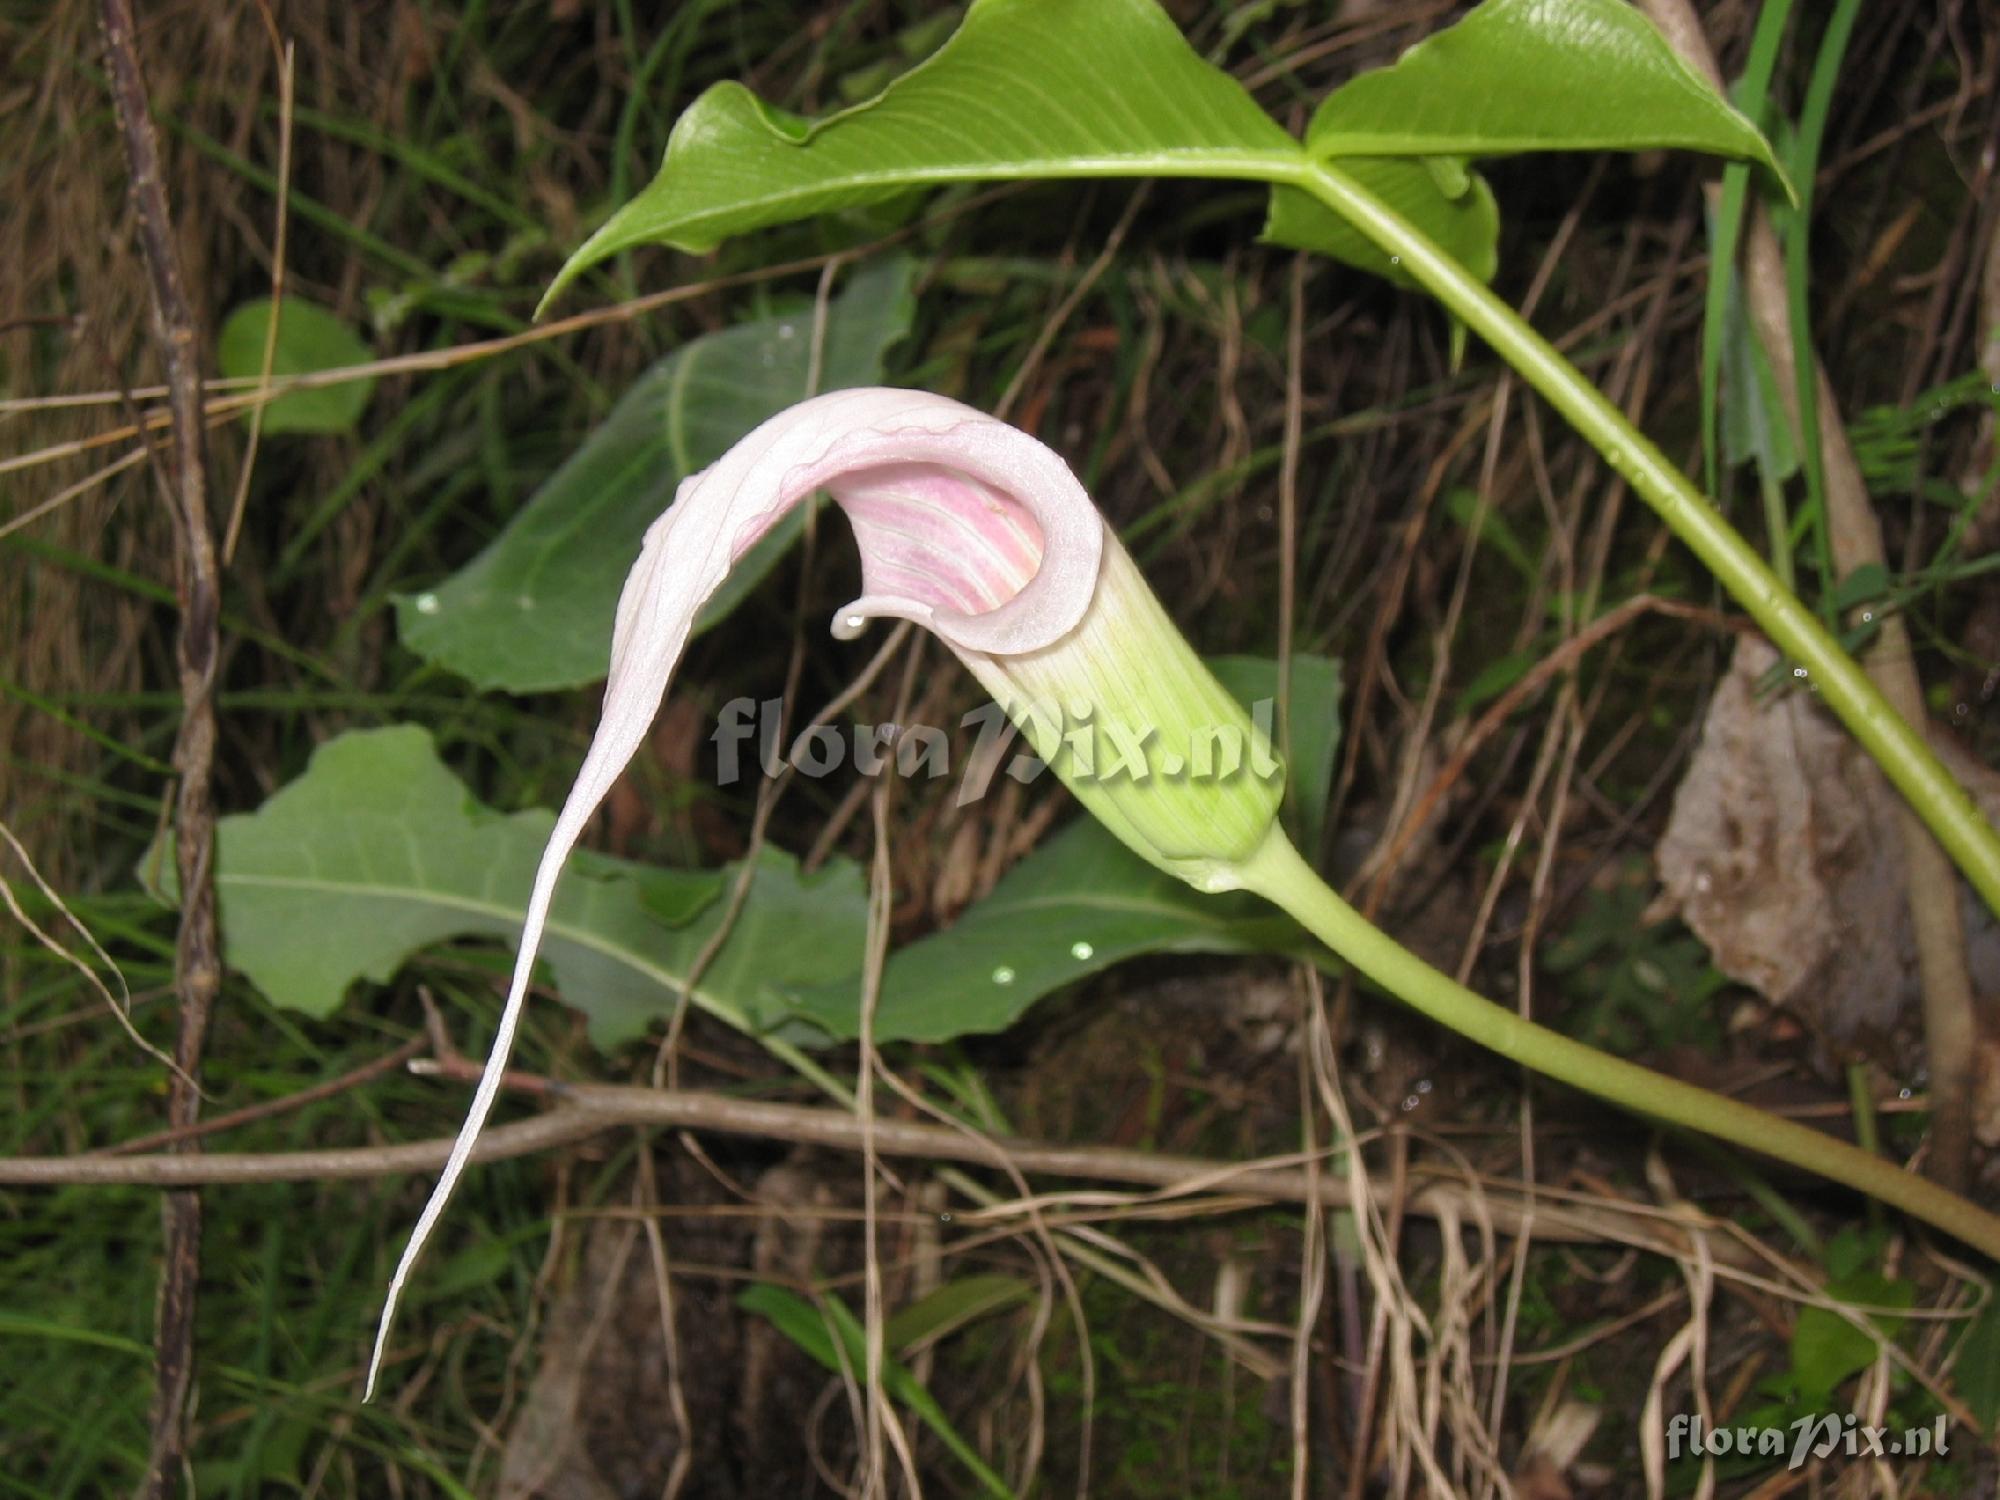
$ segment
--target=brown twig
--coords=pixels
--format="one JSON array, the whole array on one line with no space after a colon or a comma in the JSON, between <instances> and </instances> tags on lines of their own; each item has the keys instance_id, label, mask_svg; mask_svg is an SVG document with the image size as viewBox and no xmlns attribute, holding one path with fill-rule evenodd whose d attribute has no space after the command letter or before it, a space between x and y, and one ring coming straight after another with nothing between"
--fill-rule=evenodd
<instances>
[{"instance_id":1,"label":"brown twig","mask_svg":"<svg viewBox=\"0 0 2000 1500\"><path fill-rule=\"evenodd\" d=\"M169 1127L179 1133L194 1125L199 1109L198 1062L221 975L212 871L214 820L210 786L215 744L214 692L219 616L216 557L208 513L198 334L178 259L159 150L136 44L136 26L130 0L101 0L109 80L130 174L130 192L151 292L152 323L166 378L171 416L171 492L166 496L174 524L177 598L181 617L176 652L183 713L173 752L177 786L174 829L182 911L175 966L179 1021L168 1101ZM149 1500L177 1493L186 1464L186 1414L193 1373L193 1330L201 1228L199 1196L181 1189L163 1200L164 1263L156 1321L156 1381L149 1458L139 1493ZM172 1148L179 1160L200 1148L185 1135Z\"/></svg>"},{"instance_id":2,"label":"brown twig","mask_svg":"<svg viewBox=\"0 0 2000 1500\"><path fill-rule=\"evenodd\" d=\"M279 1097L215 1116L180 1129L166 1130L127 1140L105 1150L106 1155L128 1155L232 1130L247 1124L279 1116L351 1090L404 1065L424 1049L427 1041L419 1036L337 1078Z\"/></svg>"},{"instance_id":3,"label":"brown twig","mask_svg":"<svg viewBox=\"0 0 2000 1500\"><path fill-rule=\"evenodd\" d=\"M566 1145L612 1129L640 1125L787 1141L847 1152L863 1150L864 1122L848 1111L759 1101L694 1090L579 1084L510 1072L508 1087L555 1102L550 1112L484 1132L473 1161L494 1162ZM1347 1185L1321 1174L1315 1188L1303 1164L1287 1159L1261 1165L1109 1148L1068 1146L1024 1139L980 1137L954 1126L878 1116L869 1128L877 1154L990 1167L1001 1161L1017 1171L1157 1188L1174 1195L1213 1193L1240 1200L1300 1203L1317 1199L1331 1209L1349 1205ZM448 1156L452 1142L443 1138L395 1145L291 1152L0 1157L0 1186L131 1185L166 1187L344 1180L436 1171ZM1534 1210L1534 1232L1539 1239L1630 1244L1660 1253L1685 1254L1687 1234L1703 1234L1717 1262L1748 1267L1758 1259L1728 1237L1637 1204L1627 1209L1603 1201L1551 1202L1561 1196L1542 1188ZM1401 1211L1457 1222L1487 1216L1502 1233L1519 1230L1524 1215L1513 1194L1503 1189L1474 1190L1454 1178L1425 1175ZM478 1079L480 1063L449 1051L411 1065L428 1075L469 1083Z\"/></svg>"},{"instance_id":4,"label":"brown twig","mask_svg":"<svg viewBox=\"0 0 2000 1500\"><path fill-rule=\"evenodd\" d=\"M72 1157L23 1157L0 1159L0 1186L123 1185L179 1189L202 1186L365 1179L438 1170L447 1157L452 1141L437 1139L395 1145L322 1149L293 1152L188 1154L172 1152L125 1155L107 1153ZM504 1160L568 1144L599 1133L621 1122L616 1117L592 1110L563 1109L486 1131L473 1154L474 1163Z\"/></svg>"}]
</instances>

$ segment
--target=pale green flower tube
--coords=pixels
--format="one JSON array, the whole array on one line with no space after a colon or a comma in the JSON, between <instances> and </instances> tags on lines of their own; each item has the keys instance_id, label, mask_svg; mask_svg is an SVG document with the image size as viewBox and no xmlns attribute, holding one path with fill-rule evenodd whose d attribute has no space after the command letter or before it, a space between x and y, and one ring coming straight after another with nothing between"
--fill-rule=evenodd
<instances>
[{"instance_id":1,"label":"pale green flower tube","mask_svg":"<svg viewBox=\"0 0 2000 1500\"><path fill-rule=\"evenodd\" d=\"M1219 683L1173 624L1124 547L1107 528L1093 597L1078 625L1051 646L1012 656L960 651L961 658L1085 807L1136 853L1199 889L1218 892L1240 886L1236 865L1259 849L1274 824L1284 791L1284 769L1265 731Z\"/></svg>"}]
</instances>

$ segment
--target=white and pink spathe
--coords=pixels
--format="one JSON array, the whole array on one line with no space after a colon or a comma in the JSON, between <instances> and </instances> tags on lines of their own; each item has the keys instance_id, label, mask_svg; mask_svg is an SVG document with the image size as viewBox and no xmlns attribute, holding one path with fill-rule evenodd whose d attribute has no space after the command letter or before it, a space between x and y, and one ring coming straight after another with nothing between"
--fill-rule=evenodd
<instances>
[{"instance_id":1,"label":"white and pink spathe","mask_svg":"<svg viewBox=\"0 0 2000 1500\"><path fill-rule=\"evenodd\" d=\"M651 527L618 601L601 722L545 849L531 892L512 980L486 1066L450 1156L392 1277L368 1373L371 1396L400 1291L460 1177L499 1091L559 876L585 826L643 742L699 613L743 554L791 507L823 488L840 504L856 533L865 593L834 616L834 634L851 638L871 617L898 617L923 625L951 646L983 681L992 681L994 659L1038 653L1077 629L1089 610L1106 553L1123 554L1092 501L1058 454L1011 425L947 398L912 390L863 387L802 401L763 423L709 468L682 481L673 504Z\"/></svg>"}]
</instances>

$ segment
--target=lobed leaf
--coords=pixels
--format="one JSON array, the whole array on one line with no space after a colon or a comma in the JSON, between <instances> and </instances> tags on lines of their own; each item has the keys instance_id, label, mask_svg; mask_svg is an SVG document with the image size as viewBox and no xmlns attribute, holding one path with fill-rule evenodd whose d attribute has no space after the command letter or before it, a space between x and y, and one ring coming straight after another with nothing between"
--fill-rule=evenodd
<instances>
[{"instance_id":1,"label":"lobed leaf","mask_svg":"<svg viewBox=\"0 0 2000 1500\"><path fill-rule=\"evenodd\" d=\"M472 937L517 940L529 886L554 817L543 809L504 816L480 804L439 759L427 731L405 726L345 734L318 747L305 774L273 795L257 812L223 818L218 825L217 884L227 959L276 1004L321 1017L332 1013L355 980L386 982L411 955L449 939ZM564 1000L587 1014L593 1039L605 1047L630 1039L673 1010L692 962L719 922L732 872L652 869L600 856L579 855L557 896L543 952ZM866 895L857 872L845 863L804 879L789 856L767 851L755 874L739 921L690 999L733 1025L755 1031L777 1016L766 987L833 977L856 966L865 930Z\"/></svg>"},{"instance_id":2,"label":"lobed leaf","mask_svg":"<svg viewBox=\"0 0 2000 1500\"><path fill-rule=\"evenodd\" d=\"M256 810L219 821L217 881L228 961L277 1004L321 1017L332 1013L356 980L386 983L411 956L453 938L517 940L528 891L554 816L541 809L505 816L480 804L439 759L427 731L406 726L347 733L319 747L306 771ZM1289 920L1252 896L1203 896L1133 855L1100 825L1086 818L1049 840L948 931L899 949L886 968L875 1030L879 1040L936 1040L1006 1027L1040 996L1128 957L1154 952L1317 952ZM586 1014L594 1040L607 1047L632 1038L672 1010L695 957L713 933L735 871L673 871L581 853L558 891L544 951L561 997ZM692 1001L739 1028L821 1041L854 1035L867 898L859 871L843 860L808 878L787 854L766 850L727 940L704 971ZM1338 739L1338 664L1304 655L1294 660L1287 758L1306 822L1320 818ZM1276 695L1276 664L1265 658L1216 658L1216 675L1248 705ZM148 869L171 870L164 843L148 857Z\"/></svg>"},{"instance_id":3,"label":"lobed leaf","mask_svg":"<svg viewBox=\"0 0 2000 1500\"><path fill-rule=\"evenodd\" d=\"M710 89L678 121L659 175L580 249L556 277L549 299L597 261L648 241L707 251L729 235L880 201L912 188L975 180L1126 176L1233 178L1274 183L1265 236L1410 284L1393 260L1291 182L1305 160L1331 161L1482 278L1491 279L1497 252L1497 208L1469 159L1531 151L1684 147L1758 163L1791 192L1774 155L1757 129L1686 66L1626 0L1488 0L1460 22L1414 46L1394 65L1359 76L1322 101L1301 148L1228 74L1197 56L1155 0L975 0L961 28L940 50L866 102L812 124L768 104L733 82Z\"/></svg>"}]
</instances>

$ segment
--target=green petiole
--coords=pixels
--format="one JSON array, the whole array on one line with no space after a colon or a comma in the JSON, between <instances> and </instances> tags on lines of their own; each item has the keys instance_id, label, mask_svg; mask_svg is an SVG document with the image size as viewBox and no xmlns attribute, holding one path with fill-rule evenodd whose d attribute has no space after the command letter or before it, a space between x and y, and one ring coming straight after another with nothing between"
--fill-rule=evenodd
<instances>
[{"instance_id":1,"label":"green petiole","mask_svg":"<svg viewBox=\"0 0 2000 1500\"><path fill-rule=\"evenodd\" d=\"M1324 883L1275 825L1259 849L1232 869L1242 885L1280 906L1354 968L1430 1018L1503 1057L1631 1111L1747 1148L1851 1187L1922 1220L2000 1260L2000 1217L1916 1174L1819 1131L1592 1048L1488 1001L1431 967L1366 920Z\"/></svg>"}]
</instances>

